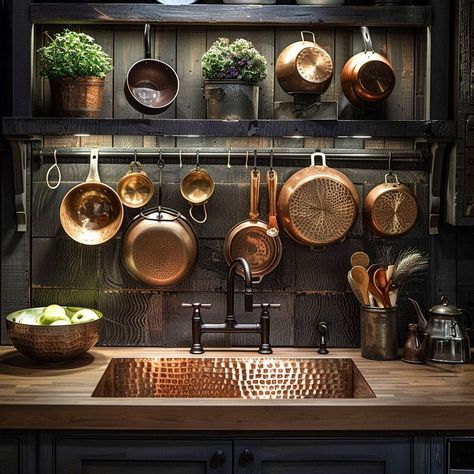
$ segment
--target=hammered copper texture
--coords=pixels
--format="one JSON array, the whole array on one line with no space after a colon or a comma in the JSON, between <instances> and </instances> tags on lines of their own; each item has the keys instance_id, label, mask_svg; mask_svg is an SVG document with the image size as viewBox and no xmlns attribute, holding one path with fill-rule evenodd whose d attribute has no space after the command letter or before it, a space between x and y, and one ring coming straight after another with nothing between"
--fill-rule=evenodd
<instances>
[{"instance_id":1,"label":"hammered copper texture","mask_svg":"<svg viewBox=\"0 0 474 474\"><path fill-rule=\"evenodd\" d=\"M57 362L75 358L86 352L98 342L100 335L102 326L103 318L84 323L61 326L39 326L16 323L7 319L6 322L8 335L12 344L18 351L31 358L42 361Z\"/></svg>"},{"instance_id":2,"label":"hammered copper texture","mask_svg":"<svg viewBox=\"0 0 474 474\"><path fill-rule=\"evenodd\" d=\"M372 391L350 359L306 359L274 358L196 358L126 359L116 358L111 361L93 394L97 397L195 398L281 399L330 398L347 398L374 397Z\"/></svg>"},{"instance_id":3,"label":"hammered copper texture","mask_svg":"<svg viewBox=\"0 0 474 474\"><path fill-rule=\"evenodd\" d=\"M297 188L291 196L289 204L289 213L291 220L299 235L306 240L316 242L322 245L340 240L347 234L353 224L357 211L356 203L348 189L340 182L331 178L320 178L316 180L309 181Z\"/></svg>"},{"instance_id":4,"label":"hammered copper texture","mask_svg":"<svg viewBox=\"0 0 474 474\"><path fill-rule=\"evenodd\" d=\"M313 47L304 48L297 56L296 63L297 70L301 77L307 81L313 83L320 83L328 80L332 77L333 71L333 66L332 61L328 53L322 49Z\"/></svg>"}]
</instances>

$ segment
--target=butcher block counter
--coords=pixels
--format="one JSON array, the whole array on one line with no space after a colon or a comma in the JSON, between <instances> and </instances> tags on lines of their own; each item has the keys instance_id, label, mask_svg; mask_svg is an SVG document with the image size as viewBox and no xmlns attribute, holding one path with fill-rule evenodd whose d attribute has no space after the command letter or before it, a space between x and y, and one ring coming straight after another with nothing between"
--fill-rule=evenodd
<instances>
[{"instance_id":1,"label":"butcher block counter","mask_svg":"<svg viewBox=\"0 0 474 474\"><path fill-rule=\"evenodd\" d=\"M53 429L150 430L312 430L472 430L474 426L474 364L458 365L435 364L413 365L397 361L378 362L361 358L359 350L330 350L330 355L318 355L315 349L276 349L271 357L284 358L351 358L376 397L333 399L275 400L188 398L123 398L91 397L111 358L137 358L192 357L186 349L130 348L95 348L81 359L66 363L49 364L30 361L10 347L1 347L0 352L0 429ZM202 357L265 357L250 349L208 350Z\"/></svg>"}]
</instances>

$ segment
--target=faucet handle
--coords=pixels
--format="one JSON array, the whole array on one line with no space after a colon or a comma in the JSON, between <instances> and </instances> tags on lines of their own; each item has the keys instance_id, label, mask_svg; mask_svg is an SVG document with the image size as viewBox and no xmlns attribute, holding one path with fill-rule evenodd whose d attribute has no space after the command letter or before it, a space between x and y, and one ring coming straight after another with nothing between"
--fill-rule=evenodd
<instances>
[{"instance_id":1,"label":"faucet handle","mask_svg":"<svg viewBox=\"0 0 474 474\"><path fill-rule=\"evenodd\" d=\"M265 303L254 303L253 306L253 308L260 308L266 310L264 309L275 308L280 308L281 306L281 304Z\"/></svg>"},{"instance_id":2,"label":"faucet handle","mask_svg":"<svg viewBox=\"0 0 474 474\"><path fill-rule=\"evenodd\" d=\"M182 302L181 307L186 308L203 308L207 309L212 307L212 304L194 303L183 303Z\"/></svg>"}]
</instances>

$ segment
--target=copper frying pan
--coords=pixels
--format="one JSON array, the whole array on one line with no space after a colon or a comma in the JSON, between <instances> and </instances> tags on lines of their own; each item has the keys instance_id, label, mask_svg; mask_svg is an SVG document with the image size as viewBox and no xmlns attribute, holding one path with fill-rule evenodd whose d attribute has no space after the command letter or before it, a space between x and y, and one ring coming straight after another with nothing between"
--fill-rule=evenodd
<instances>
[{"instance_id":1,"label":"copper frying pan","mask_svg":"<svg viewBox=\"0 0 474 474\"><path fill-rule=\"evenodd\" d=\"M229 266L237 257L243 257L249 263L252 274L253 282L260 283L263 277L273 271L280 262L282 253L282 245L279 236L272 237L267 234L268 227L267 223L258 219L259 215L258 209L259 197L260 175L259 170L255 169L251 171L250 190L250 202L249 219L239 223L232 228L228 233L225 239L224 248L224 254L226 262ZM242 276L241 270L236 271ZM276 195L272 197L276 200Z\"/></svg>"},{"instance_id":2,"label":"copper frying pan","mask_svg":"<svg viewBox=\"0 0 474 474\"><path fill-rule=\"evenodd\" d=\"M60 208L60 221L65 231L73 240L86 245L96 245L101 244L113 238L120 229L123 219L124 212L120 198L113 188L101 182L98 172L98 149L92 149L90 156L90 167L86 182L75 186L63 198Z\"/></svg>"},{"instance_id":3,"label":"copper frying pan","mask_svg":"<svg viewBox=\"0 0 474 474\"><path fill-rule=\"evenodd\" d=\"M349 178L342 173L326 166L326 159L324 153L312 153L311 158L311 166L298 171L287 180L281 189L278 201L278 213L281 223L289 235L298 243L312 247L322 247L343 240L353 224L358 214L359 198L358 192ZM315 165L315 156L321 157L322 165Z\"/></svg>"},{"instance_id":4,"label":"copper frying pan","mask_svg":"<svg viewBox=\"0 0 474 474\"><path fill-rule=\"evenodd\" d=\"M391 93L395 85L395 73L389 61L383 56L374 51L369 31L367 27L361 27L361 31L364 44L364 52L361 52L351 57L344 66L341 73L341 81L342 89L346 97L354 106L362 108L368 104L376 104L386 99Z\"/></svg>"},{"instance_id":5,"label":"copper frying pan","mask_svg":"<svg viewBox=\"0 0 474 474\"><path fill-rule=\"evenodd\" d=\"M145 211L136 216L129 225L122 239L121 256L123 265L133 278L153 286L164 286L176 284L185 278L192 270L197 260L198 254L198 240L194 229L187 219L178 212L172 209L162 207L161 172L164 162L159 160L160 174L158 192L159 203L158 208L153 208Z\"/></svg>"}]
</instances>

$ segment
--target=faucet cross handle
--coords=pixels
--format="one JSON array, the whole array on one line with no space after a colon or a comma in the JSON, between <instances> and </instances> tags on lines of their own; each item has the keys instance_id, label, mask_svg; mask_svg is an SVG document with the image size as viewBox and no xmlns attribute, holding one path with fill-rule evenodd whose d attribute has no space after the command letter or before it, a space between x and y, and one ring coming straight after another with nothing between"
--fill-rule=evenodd
<instances>
[{"instance_id":1,"label":"faucet cross handle","mask_svg":"<svg viewBox=\"0 0 474 474\"><path fill-rule=\"evenodd\" d=\"M254 309L259 308L264 309L262 310L267 310L271 308L280 308L281 306L281 304L274 303L276 304L270 303L254 303L253 306Z\"/></svg>"},{"instance_id":2,"label":"faucet cross handle","mask_svg":"<svg viewBox=\"0 0 474 474\"><path fill-rule=\"evenodd\" d=\"M186 308L203 308L207 309L212 307L212 304L194 303L183 303L182 302L181 307Z\"/></svg>"}]
</instances>

